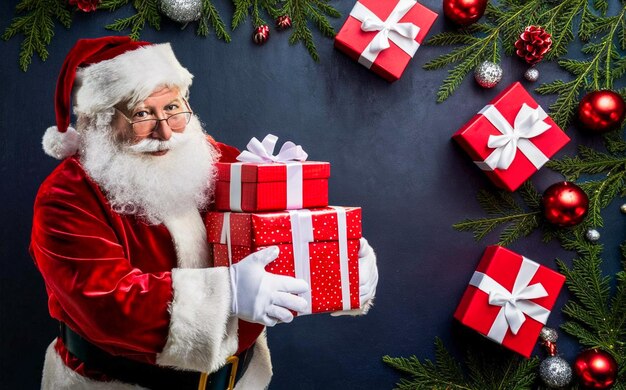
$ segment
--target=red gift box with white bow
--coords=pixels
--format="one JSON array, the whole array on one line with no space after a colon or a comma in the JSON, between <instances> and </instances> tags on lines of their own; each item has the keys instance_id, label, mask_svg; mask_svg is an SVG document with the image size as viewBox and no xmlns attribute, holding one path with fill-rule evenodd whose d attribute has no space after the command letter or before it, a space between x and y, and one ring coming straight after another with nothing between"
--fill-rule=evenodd
<instances>
[{"instance_id":1,"label":"red gift box with white bow","mask_svg":"<svg viewBox=\"0 0 626 390\"><path fill-rule=\"evenodd\" d=\"M452 137L470 156L478 167L483 170L496 186L513 192L539 169L570 140L569 138L545 112L519 82L515 82L504 90L482 109Z\"/></svg>"},{"instance_id":2,"label":"red gift box with white bow","mask_svg":"<svg viewBox=\"0 0 626 390\"><path fill-rule=\"evenodd\" d=\"M414 0L358 0L346 21L335 38L335 47L385 79L390 82L398 80L421 44L438 15Z\"/></svg>"},{"instance_id":3,"label":"red gift box with white bow","mask_svg":"<svg viewBox=\"0 0 626 390\"><path fill-rule=\"evenodd\" d=\"M328 206L328 179L330 175L330 163L323 162L304 161L308 156L300 146L287 141L277 155L273 155L277 137L269 134L261 142L254 137L247 145L248 150L241 153L237 158L240 162L234 163L217 163L217 178L215 194L215 205L218 210L245 212L285 210L320 207Z\"/></svg>"},{"instance_id":4,"label":"red gift box with white bow","mask_svg":"<svg viewBox=\"0 0 626 390\"><path fill-rule=\"evenodd\" d=\"M307 281L311 288L310 292L302 295L309 303L309 307L298 315L356 309L360 307L359 294L358 251L361 234L361 209L357 207L340 207L333 206L325 208L256 213L208 212L205 220L209 243L213 253L214 266L228 266L239 261L249 254L275 244L280 250L279 257L265 267L268 272L296 277Z\"/></svg>"},{"instance_id":5,"label":"red gift box with white bow","mask_svg":"<svg viewBox=\"0 0 626 390\"><path fill-rule=\"evenodd\" d=\"M523 256L500 246L488 246L472 277L459 305L454 314L454 318L492 340L524 356L529 357L555 303L565 280L564 276Z\"/></svg>"}]
</instances>

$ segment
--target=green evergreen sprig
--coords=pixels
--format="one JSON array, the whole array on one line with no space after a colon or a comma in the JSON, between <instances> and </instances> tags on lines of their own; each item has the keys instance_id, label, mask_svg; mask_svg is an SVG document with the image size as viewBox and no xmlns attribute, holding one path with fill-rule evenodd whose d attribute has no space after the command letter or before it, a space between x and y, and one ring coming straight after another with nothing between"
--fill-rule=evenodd
<instances>
[{"instance_id":1,"label":"green evergreen sprig","mask_svg":"<svg viewBox=\"0 0 626 390\"><path fill-rule=\"evenodd\" d=\"M330 38L335 37L335 32L329 21L328 17L337 18L341 16L337 10L329 4L329 0L232 0L235 8L233 13L231 25L233 30L250 17L255 28L266 23L265 14L274 20L283 14L292 17L293 31L289 38L290 45L302 42L314 60L319 62L319 57L309 24L315 25L324 36ZM44 62L48 56L47 48L54 34L55 20L70 29L74 9L69 6L67 0L21 0L16 7L17 15L1 37L6 41L21 32L25 37L21 46L19 62L22 70L26 71L31 63L35 51ZM158 0L103 0L98 6L98 11L114 12L131 4L135 13L127 17L119 18L105 27L110 30L119 32L129 30L129 36L135 40L139 40L143 29L148 25L156 30L160 30L162 18ZM212 0L202 0L202 9L196 32L198 36L207 37L213 29L217 38L228 42L232 41L227 28Z\"/></svg>"},{"instance_id":2,"label":"green evergreen sprig","mask_svg":"<svg viewBox=\"0 0 626 390\"><path fill-rule=\"evenodd\" d=\"M157 0L133 0L132 3L136 13L127 18L116 19L113 23L106 26L106 28L115 31L122 31L130 29L130 38L134 40L139 40L142 31L146 23L156 30L160 30L161 18ZM120 8L129 2L129 0L105 0L100 4L99 8L112 10Z\"/></svg>"},{"instance_id":3,"label":"green evergreen sprig","mask_svg":"<svg viewBox=\"0 0 626 390\"><path fill-rule=\"evenodd\" d=\"M575 250L580 256L573 260L571 268L567 266L565 262L557 260L558 267L566 277L566 284L573 297L566 304L563 308L563 312L569 319L561 326L563 330L576 338L581 345L587 348L599 348L611 354L616 359L619 368L618 379L613 389L626 389L626 243L621 245L621 260L622 270L615 275L615 292L611 296L611 277L602 274L601 265L602 245L586 241L579 231L560 236L564 247Z\"/></svg>"},{"instance_id":4,"label":"green evergreen sprig","mask_svg":"<svg viewBox=\"0 0 626 390\"><path fill-rule=\"evenodd\" d=\"M565 128L571 123L576 111L582 92L603 89L612 89L615 81L626 72L626 57L620 54L620 50L626 50L626 2L623 2L621 9L616 16L594 16L584 7L585 12L582 18L581 28L585 39L597 34L599 38L583 46L582 51L587 57L583 60L563 59L558 61L559 65L575 77L569 81L563 81L558 79L540 86L536 91L541 94L559 94L556 100L550 107L551 116L560 127Z\"/></svg>"},{"instance_id":5,"label":"green evergreen sprig","mask_svg":"<svg viewBox=\"0 0 626 390\"><path fill-rule=\"evenodd\" d=\"M620 54L618 47L626 50L626 29L625 2L617 15L604 16L608 8L608 0L596 0L590 4L589 0L564 0L559 2L504 0L496 5L489 3L485 12L484 21L455 31L445 31L434 36L425 43L430 45L443 46L454 46L450 51L426 63L423 69L432 70L452 65L437 94L437 101L442 102L450 97L471 71L484 60L498 63L502 54L510 55L514 53L514 43L527 25L541 25L551 34L553 43L551 51L546 54L546 60L557 59L567 53L569 43L576 37L575 30L580 41L586 42L598 35L597 41L587 43L583 48L583 53L592 58L585 60L562 60L558 63L566 70L576 76L575 80L567 81L557 80L544 84L537 89L538 93L560 95L551 107L551 115L562 128L566 128L571 122L581 91L613 87L613 81L626 73L626 57Z\"/></svg>"},{"instance_id":6,"label":"green evergreen sprig","mask_svg":"<svg viewBox=\"0 0 626 390\"><path fill-rule=\"evenodd\" d=\"M20 68L25 72L32 62L32 57L36 51L41 60L45 61L49 54L47 48L51 41L54 35L55 19L59 21L65 28L70 28L72 20L72 13L64 0L21 0L16 7L16 14L24 14L14 18L12 22L6 29L2 36L2 40L7 40L18 34L24 35L24 40L22 41L19 59Z\"/></svg>"},{"instance_id":7,"label":"green evergreen sprig","mask_svg":"<svg viewBox=\"0 0 626 390\"><path fill-rule=\"evenodd\" d=\"M435 338L435 362L426 359L422 362L415 355L408 358L384 356L382 361L409 377L400 379L396 386L398 390L428 389L441 390L521 390L531 389L537 377L538 358L526 359L510 354L506 358L480 355L480 357L473 352L468 352L464 365L460 364L447 350L440 339Z\"/></svg>"},{"instance_id":8,"label":"green evergreen sprig","mask_svg":"<svg viewBox=\"0 0 626 390\"><path fill-rule=\"evenodd\" d=\"M563 175L568 180L574 181L579 179L581 175L594 175L594 179L580 183L581 188L588 194L590 202L586 225L594 227L603 227L603 221L601 214L601 210L608 206L615 197L626 195L626 142L619 137L621 129L605 137L606 152L601 152L585 146L579 146L579 152L577 156L564 158L560 160L550 161L547 166Z\"/></svg>"},{"instance_id":9,"label":"green evergreen sprig","mask_svg":"<svg viewBox=\"0 0 626 390\"><path fill-rule=\"evenodd\" d=\"M528 235L542 225L541 204L541 196L529 180L520 187L518 192L522 202L507 191L480 190L477 196L477 200L488 216L475 219L467 219L452 226L458 231L473 231L475 240L480 241L488 234L500 226L504 226L499 238L499 245L505 246L520 238Z\"/></svg>"},{"instance_id":10,"label":"green evergreen sprig","mask_svg":"<svg viewBox=\"0 0 626 390\"><path fill-rule=\"evenodd\" d=\"M210 23L218 39L221 39L228 43L232 40L226 29L225 25L213 3L209 0L203 0L202 14L198 24L197 35L205 37L209 35L209 23Z\"/></svg>"}]
</instances>

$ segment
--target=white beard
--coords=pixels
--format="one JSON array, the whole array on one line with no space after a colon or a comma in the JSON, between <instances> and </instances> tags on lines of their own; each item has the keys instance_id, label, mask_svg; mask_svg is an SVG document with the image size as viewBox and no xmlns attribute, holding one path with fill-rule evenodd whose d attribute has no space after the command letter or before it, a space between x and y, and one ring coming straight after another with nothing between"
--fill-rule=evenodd
<instances>
[{"instance_id":1,"label":"white beard","mask_svg":"<svg viewBox=\"0 0 626 390\"><path fill-rule=\"evenodd\" d=\"M84 128L78 128L82 133L81 161L87 173L102 188L114 211L121 214L134 214L152 224L159 224L186 213L191 209L201 210L208 204L213 195L216 171L214 163L219 159L219 152L208 142L197 117L193 116L184 133L177 134L174 141L151 146L157 150L170 149L165 155L157 156L136 152L130 147L114 140L111 124L112 112L97 114L95 118L87 119Z\"/></svg>"}]
</instances>

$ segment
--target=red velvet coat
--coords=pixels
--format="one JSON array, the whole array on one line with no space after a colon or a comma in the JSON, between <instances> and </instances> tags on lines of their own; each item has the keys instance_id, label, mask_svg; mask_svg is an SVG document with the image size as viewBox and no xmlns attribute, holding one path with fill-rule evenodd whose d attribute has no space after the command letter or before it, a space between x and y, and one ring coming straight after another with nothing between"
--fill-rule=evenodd
<instances>
[{"instance_id":1,"label":"red velvet coat","mask_svg":"<svg viewBox=\"0 0 626 390\"><path fill-rule=\"evenodd\" d=\"M172 287L171 270L177 266L175 249L169 231L162 225L149 225L132 216L115 213L97 184L89 178L76 157L70 157L62 162L42 184L35 200L30 252L44 279L48 295L48 306L52 317L64 322L79 334L110 353L146 362L155 363L156 355L161 352L167 340L169 324L168 304L172 301ZM239 331L240 351L250 346L261 332L262 325L240 322ZM235 161L237 149L210 140L221 152L221 161ZM76 369L76 363L65 357L65 363ZM63 358L64 347L57 345L57 349Z\"/></svg>"}]
</instances>

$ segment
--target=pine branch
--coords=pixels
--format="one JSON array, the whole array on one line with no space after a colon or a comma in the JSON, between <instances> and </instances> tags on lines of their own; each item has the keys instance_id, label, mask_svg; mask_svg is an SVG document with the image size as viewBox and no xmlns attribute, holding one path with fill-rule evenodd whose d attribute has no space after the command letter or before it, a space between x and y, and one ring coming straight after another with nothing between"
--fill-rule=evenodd
<instances>
[{"instance_id":1,"label":"pine branch","mask_svg":"<svg viewBox=\"0 0 626 390\"><path fill-rule=\"evenodd\" d=\"M112 12L126 5L131 1L129 0L103 0L98 7L98 9L107 10Z\"/></svg>"},{"instance_id":2,"label":"pine branch","mask_svg":"<svg viewBox=\"0 0 626 390\"><path fill-rule=\"evenodd\" d=\"M16 7L16 13L25 15L14 18L12 22L6 29L2 36L2 40L8 40L18 34L24 35L20 50L19 59L20 68L25 72L32 62L32 58L35 52L36 52L43 62L48 58L48 52L47 47L50 43L54 35L55 19L59 21L64 27L69 28L72 20L72 15L66 2L62 0L22 0Z\"/></svg>"},{"instance_id":3,"label":"pine branch","mask_svg":"<svg viewBox=\"0 0 626 390\"><path fill-rule=\"evenodd\" d=\"M594 149L581 145L579 148L579 156L571 157L566 157L560 160L549 161L546 166L562 174L568 180L576 180L583 174L595 174L604 173L612 171L618 171L622 169L626 169L626 155L620 156L611 155L595 151ZM614 141L613 148L621 148L622 141Z\"/></svg>"},{"instance_id":4,"label":"pine branch","mask_svg":"<svg viewBox=\"0 0 626 390\"><path fill-rule=\"evenodd\" d=\"M339 12L325 0L233 0L235 7L231 25L233 30L250 17L254 26L258 26L266 24L265 20L261 17L259 9L263 9L271 18L275 19L282 15L290 15L293 25L293 31L289 39L289 43L293 45L299 42L303 43L311 56L315 61L319 61L319 56L313 38L312 32L308 25L309 20L313 23L325 37L333 38L336 34L327 17L337 18L341 16ZM277 7L281 3L282 7Z\"/></svg>"},{"instance_id":5,"label":"pine branch","mask_svg":"<svg viewBox=\"0 0 626 390\"><path fill-rule=\"evenodd\" d=\"M218 38L223 40L228 43L232 40L226 29L226 27L214 5L211 0L203 0L202 14L198 24L197 35L202 36L207 36L209 33L209 29L208 24L210 23L214 30Z\"/></svg>"},{"instance_id":6,"label":"pine branch","mask_svg":"<svg viewBox=\"0 0 626 390\"><path fill-rule=\"evenodd\" d=\"M603 220L601 216L601 210L609 205L613 199L626 189L626 171L618 171L611 174L607 174L606 178L602 180L590 181L580 184L580 186L589 197L589 210L586 218L589 225L593 227L603 227Z\"/></svg>"},{"instance_id":7,"label":"pine branch","mask_svg":"<svg viewBox=\"0 0 626 390\"><path fill-rule=\"evenodd\" d=\"M160 30L161 17L158 8L158 0L133 0L133 6L136 12L135 14L129 17L115 20L114 23L107 25L106 28L115 31L122 31L130 28L131 30L129 37L134 40L139 40L141 32L147 23L156 30ZM114 4L112 2L111 6L122 4L119 0L118 2Z\"/></svg>"},{"instance_id":8,"label":"pine branch","mask_svg":"<svg viewBox=\"0 0 626 390\"><path fill-rule=\"evenodd\" d=\"M576 242L580 250L579 257L574 259L570 269L563 261L557 260L558 267L566 277L566 285L574 297L564 306L563 311L570 319L561 326L566 332L574 336L583 345L587 347L598 347L614 355L622 368L626 361L626 246L622 244L622 270L615 275L616 283L615 294L610 298L610 291L611 277L602 275L601 266L602 261L600 257L603 246L586 242L579 236L569 239ZM622 371L621 375L623 381L626 373Z\"/></svg>"},{"instance_id":9,"label":"pine branch","mask_svg":"<svg viewBox=\"0 0 626 390\"><path fill-rule=\"evenodd\" d=\"M536 379L536 373L539 361L535 358L527 360L511 355L506 358L488 356L483 359L472 353L468 353L464 366L456 361L445 348L441 340L436 337L435 342L435 363L427 359L422 362L414 356L407 358L393 358L389 356L384 356L383 361L395 369L408 376L408 378L401 378L396 389L480 390L531 389Z\"/></svg>"},{"instance_id":10,"label":"pine branch","mask_svg":"<svg viewBox=\"0 0 626 390\"><path fill-rule=\"evenodd\" d=\"M293 45L299 42L302 42L311 56L315 61L319 61L319 56L315 47L311 30L308 28L306 18L306 10L305 5L300 2L304 2L304 0L292 0L286 2L283 8L286 14L292 15L293 25L293 32L289 38L289 43Z\"/></svg>"},{"instance_id":11,"label":"pine branch","mask_svg":"<svg viewBox=\"0 0 626 390\"><path fill-rule=\"evenodd\" d=\"M543 2L539 0L531 0L525 3L517 4L512 4L505 10L501 10L489 2L485 13L487 21L469 29L463 29L456 32L446 32L438 34L429 39L426 44L433 45L447 45L462 44L462 46L453 49L450 53L444 54L426 63L423 67L428 70L436 69L456 63L448 73L437 93L437 102L442 102L451 96L468 74L479 64L486 59L495 62L499 62L501 50L509 54L513 52L513 37L517 37L526 25L536 20L536 11L542 7Z\"/></svg>"},{"instance_id":12,"label":"pine branch","mask_svg":"<svg viewBox=\"0 0 626 390\"><path fill-rule=\"evenodd\" d=\"M528 235L534 230L541 225L540 195L528 180L520 189L519 194L524 203L523 208L510 193L503 191L491 191L481 190L477 197L478 202L488 215L487 217L475 219L467 219L452 226L457 230L473 232L475 240L479 241L499 226L504 226L499 239L499 245L505 246L520 238Z\"/></svg>"},{"instance_id":13,"label":"pine branch","mask_svg":"<svg viewBox=\"0 0 626 390\"><path fill-rule=\"evenodd\" d=\"M617 15L609 17L582 18L591 25L585 27L585 34L597 33L607 31L597 43L593 42L589 43L583 47L583 53L591 55L589 59L584 61L562 60L558 64L576 77L569 82L558 81L559 90L555 90L556 86L555 82L544 84L536 89L536 93L545 94L559 93L559 95L554 103L550 106L551 116L561 128L566 128L571 123L577 108L579 96L582 92L604 88L610 89L613 84L615 74L619 74L622 65L618 62L621 58L617 50L616 41L621 38L621 34L626 34L623 32L624 20L626 16L626 3L622 3L622 8ZM618 72L613 72L616 61L618 66Z\"/></svg>"}]
</instances>

